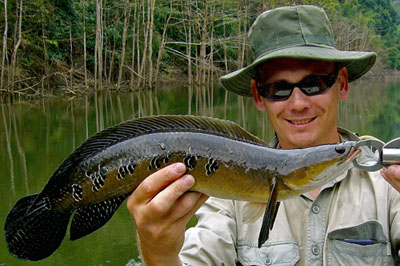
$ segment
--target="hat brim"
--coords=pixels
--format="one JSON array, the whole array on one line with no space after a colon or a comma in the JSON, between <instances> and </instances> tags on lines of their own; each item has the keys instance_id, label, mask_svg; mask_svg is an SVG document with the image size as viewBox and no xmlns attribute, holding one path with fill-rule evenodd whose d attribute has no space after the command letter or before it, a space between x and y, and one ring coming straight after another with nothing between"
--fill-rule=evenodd
<instances>
[{"instance_id":1,"label":"hat brim","mask_svg":"<svg viewBox=\"0 0 400 266\"><path fill-rule=\"evenodd\" d=\"M376 61L376 54L373 52L345 51L341 51L330 47L322 46L311 46L301 46L285 48L270 52L264 55L259 56L251 65L228 74L221 77L220 81L224 88L237 94L244 96L252 96L251 87L251 79L256 78L256 67L260 64L269 60L277 58L291 58L309 60L328 61L340 63L342 66L346 66L348 71L348 78L349 82L356 80L369 71Z\"/></svg>"}]
</instances>

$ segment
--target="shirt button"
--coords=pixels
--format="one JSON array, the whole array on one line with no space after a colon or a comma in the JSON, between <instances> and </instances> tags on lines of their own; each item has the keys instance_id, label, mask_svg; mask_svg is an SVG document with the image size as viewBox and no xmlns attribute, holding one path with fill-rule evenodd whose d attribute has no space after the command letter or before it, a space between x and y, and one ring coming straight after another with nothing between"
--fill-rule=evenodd
<instances>
[{"instance_id":1,"label":"shirt button","mask_svg":"<svg viewBox=\"0 0 400 266\"><path fill-rule=\"evenodd\" d=\"M312 254L316 256L318 256L320 253L320 249L318 245L313 245L312 248Z\"/></svg>"},{"instance_id":2,"label":"shirt button","mask_svg":"<svg viewBox=\"0 0 400 266\"><path fill-rule=\"evenodd\" d=\"M317 205L313 205L312 210L313 213L318 214L320 211L320 207Z\"/></svg>"},{"instance_id":3,"label":"shirt button","mask_svg":"<svg viewBox=\"0 0 400 266\"><path fill-rule=\"evenodd\" d=\"M272 263L272 259L271 258L267 258L265 261L266 265L271 265Z\"/></svg>"}]
</instances>

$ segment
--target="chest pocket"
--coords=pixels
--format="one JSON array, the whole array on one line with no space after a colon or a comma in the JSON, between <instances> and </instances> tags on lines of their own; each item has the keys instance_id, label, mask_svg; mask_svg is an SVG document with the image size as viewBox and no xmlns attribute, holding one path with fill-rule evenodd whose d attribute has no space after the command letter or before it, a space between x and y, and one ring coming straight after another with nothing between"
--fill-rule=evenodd
<instances>
[{"instance_id":1,"label":"chest pocket","mask_svg":"<svg viewBox=\"0 0 400 266\"><path fill-rule=\"evenodd\" d=\"M259 250L257 247L245 245L239 245L237 250L238 254L239 265L247 266L248 265L271 265L288 266L295 265L299 261L300 257L299 249L297 243L293 242L288 243L286 242L284 243L281 242L277 243L265 243Z\"/></svg>"},{"instance_id":2,"label":"chest pocket","mask_svg":"<svg viewBox=\"0 0 400 266\"><path fill-rule=\"evenodd\" d=\"M390 243L383 231L381 224L376 221L368 221L368 222L352 227L337 230L333 231L328 234L327 243L328 247L327 252L328 265L394 265L393 259L391 255Z\"/></svg>"}]
</instances>

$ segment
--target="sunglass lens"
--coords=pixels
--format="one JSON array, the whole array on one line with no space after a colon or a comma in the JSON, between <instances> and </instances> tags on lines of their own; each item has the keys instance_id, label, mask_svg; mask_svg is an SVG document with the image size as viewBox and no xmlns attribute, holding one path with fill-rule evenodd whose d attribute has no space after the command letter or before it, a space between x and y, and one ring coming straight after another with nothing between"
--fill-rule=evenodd
<instances>
[{"instance_id":1,"label":"sunglass lens","mask_svg":"<svg viewBox=\"0 0 400 266\"><path fill-rule=\"evenodd\" d=\"M266 98L268 98L274 100L278 100L287 99L291 94L292 90L291 86L287 83L283 82L278 82L270 84L269 89L266 90Z\"/></svg>"},{"instance_id":2,"label":"sunglass lens","mask_svg":"<svg viewBox=\"0 0 400 266\"><path fill-rule=\"evenodd\" d=\"M316 95L324 92L328 89L335 83L336 79L336 77L332 76L311 76L303 80L303 81L301 85L302 90L305 94L310 95Z\"/></svg>"},{"instance_id":3,"label":"sunglass lens","mask_svg":"<svg viewBox=\"0 0 400 266\"><path fill-rule=\"evenodd\" d=\"M257 89L260 95L265 98L272 100L285 100L289 98L293 91L294 87L299 87L305 94L310 96L319 94L324 92L328 89L336 82L337 76L311 76L307 77L299 83L295 84L284 82L277 82L268 84L261 86L257 85Z\"/></svg>"}]
</instances>

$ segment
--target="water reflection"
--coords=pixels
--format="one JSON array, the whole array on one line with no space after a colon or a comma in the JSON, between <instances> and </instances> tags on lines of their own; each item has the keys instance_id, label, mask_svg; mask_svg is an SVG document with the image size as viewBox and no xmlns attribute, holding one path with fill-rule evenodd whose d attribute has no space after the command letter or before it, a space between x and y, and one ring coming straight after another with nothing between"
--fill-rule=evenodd
<instances>
[{"instance_id":1,"label":"water reflection","mask_svg":"<svg viewBox=\"0 0 400 266\"><path fill-rule=\"evenodd\" d=\"M0 192L2 196L0 218L2 225L9 210L16 200L28 194L39 192L60 163L89 136L98 131L127 119L158 114L187 114L211 116L232 120L265 140L271 139L274 133L268 124L266 114L256 110L251 99L234 95L216 87L193 86L189 87L165 89L159 88L152 91L139 91L135 93L111 93L104 91L94 95L64 99L56 98L31 101L15 100L11 103L6 101L1 104L0 145L3 152L0 156L0 175L1 181ZM78 241L69 241L67 236L59 249L49 258L34 265L132 265L138 258L134 236L135 232L129 213L123 205L106 226L94 233ZM400 135L400 97L398 92L400 85L390 84L384 87L381 83L361 82L352 85L349 99L340 104L339 115L339 124L361 134L374 135L386 141ZM0 235L0 265L26 265L30 263L17 260L9 255L5 246L4 235Z\"/></svg>"}]
</instances>

